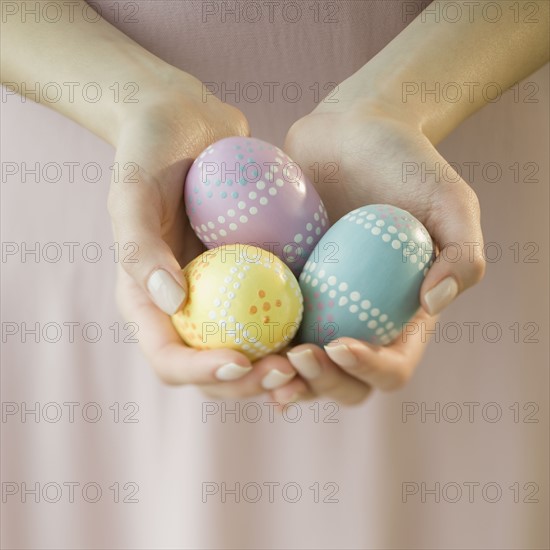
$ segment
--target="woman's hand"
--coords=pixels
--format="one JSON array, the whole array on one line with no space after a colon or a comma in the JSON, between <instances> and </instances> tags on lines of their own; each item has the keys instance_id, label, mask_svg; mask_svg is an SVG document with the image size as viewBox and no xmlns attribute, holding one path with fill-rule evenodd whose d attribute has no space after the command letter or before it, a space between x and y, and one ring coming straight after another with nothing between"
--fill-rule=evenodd
<instances>
[{"instance_id":1,"label":"woman's hand","mask_svg":"<svg viewBox=\"0 0 550 550\"><path fill-rule=\"evenodd\" d=\"M134 250L130 260L119 263L117 293L117 300L124 318L138 324L140 344L160 378L170 384L193 384L203 386L208 393L217 397L248 397L285 383L297 374L291 365L278 355L255 362L254 368L244 355L228 349L198 351L185 346L172 325L169 316L179 310L185 300L187 289L180 269L205 250L189 225L184 208L183 193L185 176L193 160L212 142L233 135L249 135L248 125L243 113L211 96L205 102L202 97L202 84L183 74L168 87L150 98L146 96L121 125L108 204L113 223L115 238L120 250Z\"/></svg>"},{"instance_id":2,"label":"woman's hand","mask_svg":"<svg viewBox=\"0 0 550 550\"><path fill-rule=\"evenodd\" d=\"M118 244L136 243L138 263L121 265L117 299L126 317L139 323L141 344L161 377L168 382L204 384L217 396L244 396L281 387L274 395L289 400L313 391L354 403L364 398L371 385L393 388L408 377L424 346L417 332L410 340L378 350L364 344L341 339L350 347L329 350L329 356L317 349L292 359L304 376L297 378L291 364L281 356L270 356L256 363L253 370L245 356L229 350L197 351L184 347L165 313L173 313L185 299L185 285L178 268L202 250L185 219L181 197L184 176L191 162L206 145L224 136L247 133L246 121L241 113L213 99L203 104L201 83L156 57L102 19L91 22L84 17L85 0L57 2L61 16L54 22L9 16L2 25L2 82L18 84L20 90L33 90L50 82L94 82L104 92L97 103L65 94L58 100L29 96L76 121L116 147L117 155L109 205ZM436 162L444 162L432 146L484 103L484 97L446 103L416 94L405 106L402 95L404 83L426 84L429 89L450 82L498 82L503 90L547 62L548 2L538 0L539 25L517 20L509 9L497 24L479 18L450 23L416 19L387 47L341 86L335 110L320 108L294 125L287 141L287 151L305 170L318 161L321 168L334 161L339 167L336 183L329 183L321 169L318 182L333 221L344 212L368 202L388 202L409 210L424 223L441 248L454 240L460 245L474 243L473 253L455 264L445 259L433 265L422 288L422 306L433 314L483 275L477 197L463 180L435 182L432 171ZM114 83L138 85L138 104L121 104L108 92ZM358 368L374 370L378 375L359 373ZM404 161L412 163L410 172L404 171ZM312 376L320 362L322 375Z\"/></svg>"},{"instance_id":3,"label":"woman's hand","mask_svg":"<svg viewBox=\"0 0 550 550\"><path fill-rule=\"evenodd\" d=\"M474 191L452 168L431 143L418 129L366 104L360 104L346 112L317 111L294 124L287 136L285 149L316 184L317 189L326 204L330 219L333 223L349 211L366 204L387 203L408 210L424 224L439 248L439 256L427 275L421 290L421 302L426 312L435 315L451 302L459 293L478 282L484 273L485 262L482 254L483 244L481 231L479 202Z\"/></svg>"},{"instance_id":4,"label":"woman's hand","mask_svg":"<svg viewBox=\"0 0 550 550\"><path fill-rule=\"evenodd\" d=\"M1 76L3 83L29 94L30 98L71 118L114 146L116 155L109 201L115 236L126 260L119 264L117 299L124 316L138 324L141 346L162 379L173 384L191 383L208 386L210 392L221 397L249 396L284 384L297 374L288 362L277 356L258 361L253 370L245 355L228 350L198 352L183 345L168 316L177 311L185 300L186 288L180 268L204 250L187 223L182 198L185 175L193 160L210 143L227 136L248 134L248 124L242 113L211 96L204 96L201 82L155 56L102 18L89 18L86 1L65 2L54 0L58 16L55 21L21 17L21 11L35 9L36 1L22 0L18 9L7 15L2 23ZM89 101L84 94L69 94L65 87L62 96L52 100L46 95L32 92L52 82L84 84L92 81L101 92L97 101ZM129 84L134 94L129 102L112 93L114 84L123 89Z\"/></svg>"},{"instance_id":5,"label":"woman's hand","mask_svg":"<svg viewBox=\"0 0 550 550\"><path fill-rule=\"evenodd\" d=\"M374 388L389 390L401 387L410 377L422 355L437 314L461 292L475 284L482 278L485 266L478 199L471 187L454 172L425 136L417 129L365 103L357 105L348 110L334 111L322 108L295 123L288 133L285 148L290 157L304 169L324 200L332 222L359 206L376 203L388 203L409 211L425 225L439 248L439 257L428 273L421 289L421 310L392 345L382 347L341 336L323 350L313 345L299 345L286 355L307 383L311 394L327 396L348 403L361 401ZM274 400L287 398L289 388L277 391ZM462 254L455 262L457 245ZM434 170L438 165L443 176L439 177Z\"/></svg>"},{"instance_id":6,"label":"woman's hand","mask_svg":"<svg viewBox=\"0 0 550 550\"><path fill-rule=\"evenodd\" d=\"M367 396L371 387L389 389L401 386L411 375L426 345L426 335L435 322L434 317L458 295L481 279L485 269L478 200L474 192L443 159L434 146L465 119L488 101L486 94L468 92L466 85L481 87L489 83L505 90L548 61L549 2L541 0L534 2L536 19L516 18L504 1L495 3L503 16L496 22L485 17L464 17L451 21L419 16L377 55L341 84L331 103L322 103L310 114L293 125L286 140L285 150L315 181L333 222L350 210L369 203L389 203L409 211L425 225L439 248L439 258L430 269L421 288L422 309L413 321L414 325L389 346L379 348L343 337L325 353L314 346L298 346L287 355L308 384L310 393L356 402ZM458 88L459 95L448 98L441 92L448 84ZM291 388L286 387L276 392L274 399L286 397ZM440 0L437 7L442 10L452 0ZM294 379L289 386L299 384ZM422 89L436 92L422 93Z\"/></svg>"}]
</instances>

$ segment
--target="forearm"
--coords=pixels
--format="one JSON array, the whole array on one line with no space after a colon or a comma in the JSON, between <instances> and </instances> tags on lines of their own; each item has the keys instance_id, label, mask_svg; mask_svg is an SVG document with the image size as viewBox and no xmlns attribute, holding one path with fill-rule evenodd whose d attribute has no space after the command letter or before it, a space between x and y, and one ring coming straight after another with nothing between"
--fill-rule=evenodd
<instances>
[{"instance_id":1,"label":"forearm","mask_svg":"<svg viewBox=\"0 0 550 550\"><path fill-rule=\"evenodd\" d=\"M529 3L538 8L530 15L515 1L516 9L511 9L511 3L504 0L498 2L501 9L490 14L491 19L501 13L498 21L491 23L481 10L482 2L461 2L461 17L455 22L441 14L458 12L447 10L448 0L437 0L430 7L431 13L418 17L375 57L341 85L341 97L343 104L365 99L366 103L391 111L393 115L418 126L433 143L438 142L466 118L493 97L499 88L503 91L533 72L548 60L549 2L545 0ZM491 82L497 85L488 87Z\"/></svg>"},{"instance_id":2,"label":"forearm","mask_svg":"<svg viewBox=\"0 0 550 550\"><path fill-rule=\"evenodd\" d=\"M120 126L125 117L154 94L153 90L161 90L171 84L177 72L180 79L184 74L152 54L125 35L102 18L92 23L94 12L83 0L68 2L56 0L62 17L55 23L39 16L39 22L30 14L23 23L22 12L24 6L20 5L18 12L12 15L3 9L1 61L1 77L2 83L38 102L46 105L71 118L115 146ZM27 2L31 11L37 4L33 2Z\"/></svg>"}]
</instances>

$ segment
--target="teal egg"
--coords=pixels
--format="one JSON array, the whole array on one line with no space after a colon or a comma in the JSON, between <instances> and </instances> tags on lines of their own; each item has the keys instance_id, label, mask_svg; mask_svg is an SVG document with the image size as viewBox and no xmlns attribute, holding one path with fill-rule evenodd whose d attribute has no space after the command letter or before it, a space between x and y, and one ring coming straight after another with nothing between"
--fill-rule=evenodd
<instances>
[{"instance_id":1,"label":"teal egg","mask_svg":"<svg viewBox=\"0 0 550 550\"><path fill-rule=\"evenodd\" d=\"M307 261L299 278L300 285L304 299L304 316L297 338L299 342L307 342L323 345L344 335L379 345L389 344L399 336L405 324L413 317L420 306L419 296L422 282L435 257L433 241L423 224L406 211L390 205L373 204L361 207L347 214L331 227L318 243Z\"/></svg>"}]
</instances>

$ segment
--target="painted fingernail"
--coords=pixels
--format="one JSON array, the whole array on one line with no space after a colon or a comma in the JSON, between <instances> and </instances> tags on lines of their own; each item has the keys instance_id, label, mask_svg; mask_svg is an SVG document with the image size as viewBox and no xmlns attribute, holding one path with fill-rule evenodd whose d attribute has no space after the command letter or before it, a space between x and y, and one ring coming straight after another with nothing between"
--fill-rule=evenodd
<instances>
[{"instance_id":1,"label":"painted fingernail","mask_svg":"<svg viewBox=\"0 0 550 550\"><path fill-rule=\"evenodd\" d=\"M176 313L184 300L186 295L184 290L175 280L170 273L162 269L158 269L152 273L147 282L147 287L155 304L162 310L169 315Z\"/></svg>"},{"instance_id":2,"label":"painted fingernail","mask_svg":"<svg viewBox=\"0 0 550 550\"><path fill-rule=\"evenodd\" d=\"M428 313L431 315L435 315L440 312L454 300L458 293L458 286L456 280L452 277L448 277L439 282L438 284L425 294L424 298L428 308Z\"/></svg>"},{"instance_id":3,"label":"painted fingernail","mask_svg":"<svg viewBox=\"0 0 550 550\"><path fill-rule=\"evenodd\" d=\"M308 349L296 352L288 352L287 357L291 363L304 378L309 379L316 379L321 373L321 367L314 355L313 350Z\"/></svg>"},{"instance_id":4,"label":"painted fingernail","mask_svg":"<svg viewBox=\"0 0 550 550\"><path fill-rule=\"evenodd\" d=\"M276 369L274 369L267 373L264 377L261 382L262 387L267 390L272 390L280 387L288 383L291 379L295 377L296 372L288 373L284 373Z\"/></svg>"},{"instance_id":5,"label":"painted fingernail","mask_svg":"<svg viewBox=\"0 0 550 550\"><path fill-rule=\"evenodd\" d=\"M235 380L242 377L252 370L252 366L244 367L234 363L228 363L218 368L215 375L218 380L227 381Z\"/></svg>"},{"instance_id":6,"label":"painted fingernail","mask_svg":"<svg viewBox=\"0 0 550 550\"><path fill-rule=\"evenodd\" d=\"M332 361L345 368L348 367L350 368L355 366L358 363L356 358L347 345L341 344L332 345L328 345L323 347Z\"/></svg>"}]
</instances>

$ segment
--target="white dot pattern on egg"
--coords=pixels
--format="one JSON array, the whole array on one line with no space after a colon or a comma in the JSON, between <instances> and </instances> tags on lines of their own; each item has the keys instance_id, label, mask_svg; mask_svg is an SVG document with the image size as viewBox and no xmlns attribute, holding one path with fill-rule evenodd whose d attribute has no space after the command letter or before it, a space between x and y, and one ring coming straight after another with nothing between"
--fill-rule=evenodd
<instances>
[{"instance_id":1,"label":"white dot pattern on egg","mask_svg":"<svg viewBox=\"0 0 550 550\"><path fill-rule=\"evenodd\" d=\"M312 250L329 226L326 209L315 189L294 162L280 149L256 138L230 137L221 140L211 145L196 159L187 175L184 194L187 213L192 227L199 238L209 249L225 244L252 244L270 251L283 260L295 274L299 274Z\"/></svg>"},{"instance_id":2,"label":"white dot pattern on egg","mask_svg":"<svg viewBox=\"0 0 550 550\"><path fill-rule=\"evenodd\" d=\"M389 205L369 205L350 212L341 218L322 238L306 263L299 279L304 299L304 316L298 337L300 341L324 344L339 337L348 336L380 345L387 345L400 334L404 324L410 320L420 306L419 293L423 279L434 260L434 246L430 236L422 224L406 211Z\"/></svg>"},{"instance_id":3,"label":"white dot pattern on egg","mask_svg":"<svg viewBox=\"0 0 550 550\"><path fill-rule=\"evenodd\" d=\"M238 244L221 247L205 252L187 265L183 271L189 287L189 296L185 307L172 317L173 324L186 343L198 349L232 348L242 352L254 360L279 350L290 342L297 331L302 317L303 309L302 296L298 282L288 267L282 261L266 251L252 246Z\"/></svg>"}]
</instances>

